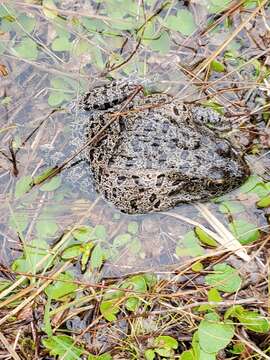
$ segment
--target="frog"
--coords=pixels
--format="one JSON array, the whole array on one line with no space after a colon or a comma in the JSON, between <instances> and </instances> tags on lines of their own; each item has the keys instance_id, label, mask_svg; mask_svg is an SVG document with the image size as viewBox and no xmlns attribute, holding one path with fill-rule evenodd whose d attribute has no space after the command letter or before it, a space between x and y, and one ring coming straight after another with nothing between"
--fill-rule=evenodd
<instances>
[{"instance_id":1,"label":"frog","mask_svg":"<svg viewBox=\"0 0 270 360\"><path fill-rule=\"evenodd\" d=\"M83 152L83 156L90 166L95 188L106 200L122 212L129 214L142 214L169 210L183 203L204 202L230 192L241 185L249 177L250 171L242 153L228 138L224 137L224 131L230 129L230 122L227 117L208 107L191 103L185 103L181 100L164 93L155 93L145 94L143 86L135 83L113 81L96 87L82 96L79 106L84 115L84 130L83 139L89 144Z\"/></svg>"}]
</instances>

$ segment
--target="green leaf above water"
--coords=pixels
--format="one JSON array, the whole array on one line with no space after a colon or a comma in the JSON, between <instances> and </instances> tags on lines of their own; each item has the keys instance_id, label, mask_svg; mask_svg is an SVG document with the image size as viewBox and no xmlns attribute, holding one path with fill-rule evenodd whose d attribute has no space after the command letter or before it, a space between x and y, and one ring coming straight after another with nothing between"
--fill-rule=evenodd
<instances>
[{"instance_id":1,"label":"green leaf above water","mask_svg":"<svg viewBox=\"0 0 270 360\"><path fill-rule=\"evenodd\" d=\"M94 248L91 255L91 268L94 269L98 269L102 266L103 262L106 258L104 251L100 245L99 244L94 247Z\"/></svg>"},{"instance_id":2,"label":"green leaf above water","mask_svg":"<svg viewBox=\"0 0 270 360\"><path fill-rule=\"evenodd\" d=\"M234 343L232 349L228 350L230 351L230 353L238 355L238 354L242 354L245 350L246 348L244 344L239 341L239 342Z\"/></svg>"},{"instance_id":3,"label":"green leaf above water","mask_svg":"<svg viewBox=\"0 0 270 360\"><path fill-rule=\"evenodd\" d=\"M221 350L225 348L231 341L234 335L234 329L233 325L220 322L216 322L207 320L202 320L198 328L198 338L201 349L207 353L216 353Z\"/></svg>"},{"instance_id":4,"label":"green leaf above water","mask_svg":"<svg viewBox=\"0 0 270 360\"><path fill-rule=\"evenodd\" d=\"M193 334L192 341L192 348L191 353L189 353L187 358L183 358L186 360L216 360L216 353L208 353L203 350L200 346L199 342L198 331L197 331ZM193 355L193 357L189 357L192 355Z\"/></svg>"},{"instance_id":5,"label":"green leaf above water","mask_svg":"<svg viewBox=\"0 0 270 360\"><path fill-rule=\"evenodd\" d=\"M74 275L69 272L64 272L66 273L61 273L58 277L56 281L49 285L45 290L46 295L52 299L59 300L60 300L67 296L67 295L71 295L73 297L75 296L75 292L78 287L74 282Z\"/></svg>"},{"instance_id":6,"label":"green leaf above water","mask_svg":"<svg viewBox=\"0 0 270 360\"><path fill-rule=\"evenodd\" d=\"M80 245L72 245L68 247L62 252L61 257L62 259L67 260L78 258L82 253L82 246Z\"/></svg>"},{"instance_id":7,"label":"green leaf above water","mask_svg":"<svg viewBox=\"0 0 270 360\"><path fill-rule=\"evenodd\" d=\"M224 114L224 109L223 105L220 104L212 100L209 100L202 102L202 105L206 107L208 107L212 109L222 115Z\"/></svg>"},{"instance_id":8,"label":"green leaf above water","mask_svg":"<svg viewBox=\"0 0 270 360\"><path fill-rule=\"evenodd\" d=\"M237 272L234 268L230 266L225 263L221 263L216 265L213 267L214 270L213 274L210 274L205 277L205 280L207 284L221 291L231 293L231 292L235 292L240 288L241 284L241 279Z\"/></svg>"},{"instance_id":9,"label":"green leaf above water","mask_svg":"<svg viewBox=\"0 0 270 360\"><path fill-rule=\"evenodd\" d=\"M251 243L254 242L259 239L260 235L260 232L255 224L239 219L241 220L237 220L233 221L229 224L229 228L233 234L242 245L246 245Z\"/></svg>"},{"instance_id":10,"label":"green leaf above water","mask_svg":"<svg viewBox=\"0 0 270 360\"><path fill-rule=\"evenodd\" d=\"M81 261L81 269L84 273L87 268L88 263L90 258L91 253L94 246L93 242L89 242L87 243L82 245L81 248L82 252Z\"/></svg>"},{"instance_id":11,"label":"green leaf above water","mask_svg":"<svg viewBox=\"0 0 270 360\"><path fill-rule=\"evenodd\" d=\"M178 344L177 340L170 336L162 335L164 336L159 336L155 339L154 344L155 347L163 348L176 349L178 348Z\"/></svg>"},{"instance_id":12,"label":"green leaf above water","mask_svg":"<svg viewBox=\"0 0 270 360\"><path fill-rule=\"evenodd\" d=\"M261 0L246 0L243 5L245 8L251 10L249 9L253 9L257 7L255 6L259 6L258 5L260 1Z\"/></svg>"},{"instance_id":13,"label":"green leaf above water","mask_svg":"<svg viewBox=\"0 0 270 360\"><path fill-rule=\"evenodd\" d=\"M216 60L213 60L210 65L212 70L216 72L224 72L226 69L224 65L225 64L223 64L220 62Z\"/></svg>"},{"instance_id":14,"label":"green leaf above water","mask_svg":"<svg viewBox=\"0 0 270 360\"><path fill-rule=\"evenodd\" d=\"M57 356L64 357L65 360L79 360L84 351L80 346L74 345L74 341L70 336L64 335L59 335L57 336L52 336L47 339L42 339L42 343L49 351L51 356Z\"/></svg>"},{"instance_id":15,"label":"green leaf above water","mask_svg":"<svg viewBox=\"0 0 270 360\"><path fill-rule=\"evenodd\" d=\"M213 288L208 291L208 301L211 302L221 302L222 300L222 298L219 293L217 289L215 288Z\"/></svg>"},{"instance_id":16,"label":"green leaf above water","mask_svg":"<svg viewBox=\"0 0 270 360\"><path fill-rule=\"evenodd\" d=\"M111 322L111 321L115 321L117 318L116 316L120 310L120 309L119 305L115 304L117 303L117 300L104 300L100 305L100 311L102 315L103 315L105 319Z\"/></svg>"},{"instance_id":17,"label":"green leaf above water","mask_svg":"<svg viewBox=\"0 0 270 360\"><path fill-rule=\"evenodd\" d=\"M239 304L228 309L225 314L225 319L226 319L230 318L228 317L237 318L240 323L247 329L256 332L261 333L265 333L269 332L270 328L270 324L267 318L263 316L257 311L250 311L245 309L241 306Z\"/></svg>"},{"instance_id":18,"label":"green leaf above water","mask_svg":"<svg viewBox=\"0 0 270 360\"><path fill-rule=\"evenodd\" d=\"M34 176L33 183L36 185L38 185L45 181L47 178L54 174L55 174L55 169L53 168L48 168L50 169L46 169L42 174L35 177Z\"/></svg>"},{"instance_id":19,"label":"green leaf above water","mask_svg":"<svg viewBox=\"0 0 270 360\"><path fill-rule=\"evenodd\" d=\"M256 205L257 205L258 208L263 208L270 207L270 195L269 195L265 197L264 197L260 200L258 201Z\"/></svg>"},{"instance_id":20,"label":"green leaf above water","mask_svg":"<svg viewBox=\"0 0 270 360\"><path fill-rule=\"evenodd\" d=\"M155 351L152 349L148 349L144 352L144 356L146 360L154 360L155 358Z\"/></svg>"},{"instance_id":21,"label":"green leaf above water","mask_svg":"<svg viewBox=\"0 0 270 360\"><path fill-rule=\"evenodd\" d=\"M262 198L268 196L270 191L270 182L264 182L259 176L255 175L251 175L246 181L240 188L240 191L244 193L250 193L248 192L254 193L260 198Z\"/></svg>"},{"instance_id":22,"label":"green leaf above water","mask_svg":"<svg viewBox=\"0 0 270 360\"><path fill-rule=\"evenodd\" d=\"M97 355L93 355L91 354L88 356L88 360L111 360L113 359L111 355L108 353L103 353L105 354Z\"/></svg>"},{"instance_id":23,"label":"green leaf above water","mask_svg":"<svg viewBox=\"0 0 270 360\"><path fill-rule=\"evenodd\" d=\"M218 244L214 239L198 226L196 226L194 230L201 243L212 247L217 247L218 245Z\"/></svg>"}]
</instances>

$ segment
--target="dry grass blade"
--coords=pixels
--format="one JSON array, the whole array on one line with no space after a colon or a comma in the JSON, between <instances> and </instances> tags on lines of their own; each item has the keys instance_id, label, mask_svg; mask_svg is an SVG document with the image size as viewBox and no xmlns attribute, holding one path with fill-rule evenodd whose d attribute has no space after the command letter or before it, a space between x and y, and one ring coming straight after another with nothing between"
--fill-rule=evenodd
<instances>
[{"instance_id":1,"label":"dry grass blade","mask_svg":"<svg viewBox=\"0 0 270 360\"><path fill-rule=\"evenodd\" d=\"M177 219L185 222L200 228L202 230L207 234L214 239L219 243L220 243L223 241L221 236L218 235L218 234L207 228L198 222L197 222L186 217L178 214L176 214L164 212L166 215L173 217Z\"/></svg>"},{"instance_id":2,"label":"dry grass blade","mask_svg":"<svg viewBox=\"0 0 270 360\"><path fill-rule=\"evenodd\" d=\"M264 0L259 6L255 8L253 12L247 17L245 21L242 22L226 40L222 43L220 47L209 56L205 61L201 63L199 67L195 77L188 82L181 90L177 95L178 96L182 93L186 92L185 91L204 70L210 65L212 61L216 59L217 57L231 42L249 23L266 4L267 4L268 0Z\"/></svg>"},{"instance_id":3,"label":"dry grass blade","mask_svg":"<svg viewBox=\"0 0 270 360\"><path fill-rule=\"evenodd\" d=\"M226 227L212 214L206 206L202 204L201 204L196 205L196 206L202 215L216 231L219 235L219 236L216 240L225 248L231 251L241 258L241 259L245 261L249 261L251 260L246 250Z\"/></svg>"},{"instance_id":4,"label":"dry grass blade","mask_svg":"<svg viewBox=\"0 0 270 360\"><path fill-rule=\"evenodd\" d=\"M270 357L267 355L257 347L254 343L249 340L246 340L244 337L237 334L236 335L236 336L241 342L242 343L255 352L261 356L261 358L267 359L270 360Z\"/></svg>"},{"instance_id":5,"label":"dry grass blade","mask_svg":"<svg viewBox=\"0 0 270 360\"><path fill-rule=\"evenodd\" d=\"M23 309L30 303L35 299L35 297L39 295L52 281L56 280L59 275L72 263L70 262L66 262L63 266L52 275L50 279L45 282L30 296L26 299L19 305L11 311L5 316L0 320L0 325L1 325L7 321L10 317L16 315L19 311Z\"/></svg>"},{"instance_id":6,"label":"dry grass blade","mask_svg":"<svg viewBox=\"0 0 270 360\"><path fill-rule=\"evenodd\" d=\"M212 53L212 55L203 62L197 74L196 73L197 76L203 72L208 66L230 43L248 24L264 6L268 1L269 0L264 0L246 19L246 20L242 22L226 40L221 45L217 50Z\"/></svg>"},{"instance_id":7,"label":"dry grass blade","mask_svg":"<svg viewBox=\"0 0 270 360\"><path fill-rule=\"evenodd\" d=\"M0 340L3 344L9 353L12 358L16 360L20 360L22 358L20 358L12 347L7 340L4 335L0 332Z\"/></svg>"}]
</instances>

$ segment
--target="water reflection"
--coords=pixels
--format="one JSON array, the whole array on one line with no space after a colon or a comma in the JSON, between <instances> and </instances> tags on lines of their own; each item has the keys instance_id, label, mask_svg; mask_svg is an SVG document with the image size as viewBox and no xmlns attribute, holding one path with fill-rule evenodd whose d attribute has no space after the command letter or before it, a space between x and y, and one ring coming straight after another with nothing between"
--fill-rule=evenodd
<instances>
[{"instance_id":1,"label":"water reflection","mask_svg":"<svg viewBox=\"0 0 270 360\"><path fill-rule=\"evenodd\" d=\"M69 183L70 174L74 177L81 173L81 164L68 169L62 173L60 181L53 183L48 187L36 186L27 191L25 179L36 176L49 166L61 162L64 156L70 156L71 125L74 121L74 114L70 114L68 107L88 85L100 77L108 62L119 61L112 56L118 53L126 60L136 46L138 40L120 27L119 22L114 22L104 36L100 35L107 23L98 24L100 30L85 34L88 25L82 9L77 13L83 15L84 27L74 29L70 23L70 42L87 37L87 44L92 46L85 53L52 50L51 43L60 36L66 28L66 23L50 21L29 5L27 12L36 19L38 30L32 34L43 43L38 59L22 58L14 53L12 40L22 40L14 29L4 31L8 47L3 57L9 72L8 77L1 79L0 98L1 138L0 181L1 204L0 221L1 262L7 264L22 254L24 244L35 239L45 240L51 244L74 225L82 226L101 227L103 234L96 239L103 251L103 274L110 277L133 272L158 269L175 264L180 264L193 256L201 256L208 251L193 234L193 225L176 219L168 214L161 213L136 216L122 214L97 195L90 181L82 181L74 187ZM209 73L205 79L197 78L190 80L201 61L219 47L232 31L229 27L219 26L213 34L207 32L198 37L184 36L179 31L171 30L170 35L166 26L163 32L168 37L160 39L161 19L165 19L171 9L162 9L158 23L154 23L154 33L151 38L159 40L159 47L145 38L129 63L110 74L121 79L133 74L154 84L155 90L167 91L189 101L196 99L206 100L216 94L215 100L227 106L236 114L244 114L247 109L245 104L247 89L257 84L249 68L246 72L234 70L257 54L258 47L248 34L242 33L233 40L228 47L228 53L220 60L225 62L227 74ZM226 211L217 204L208 204L219 220L226 225L233 220L241 220L262 228L267 226L263 212L256 209L257 194L247 195L241 192L234 192L226 198L236 203ZM193 205L183 205L168 212L183 215L209 227ZM208 14L201 4L194 3L197 24L205 28ZM19 173L16 178L12 172L13 167L9 150L12 139L15 150L20 149L16 156ZM106 2L99 8L95 2L95 15L106 17L104 10ZM65 10L73 11L73 2L65 1ZM183 6L182 2L172 8L172 16ZM64 111L51 112L53 108L62 107ZM25 7L18 7L15 11L25 11ZM111 35L112 29L121 33ZM256 39L258 34L251 30ZM236 84L239 89L232 91Z\"/></svg>"}]
</instances>

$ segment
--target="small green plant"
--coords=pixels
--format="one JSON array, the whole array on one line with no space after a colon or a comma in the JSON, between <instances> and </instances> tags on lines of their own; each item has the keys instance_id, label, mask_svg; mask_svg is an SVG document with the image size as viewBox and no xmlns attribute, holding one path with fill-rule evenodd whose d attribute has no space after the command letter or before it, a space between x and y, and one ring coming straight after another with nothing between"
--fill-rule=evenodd
<instances>
[{"instance_id":1,"label":"small green plant","mask_svg":"<svg viewBox=\"0 0 270 360\"><path fill-rule=\"evenodd\" d=\"M164 358L173 358L175 353L175 350L178 348L178 344L177 340L170 336L162 335L164 336L159 336L153 340L153 346L145 351L144 354L146 360L154 360L156 356L156 354Z\"/></svg>"}]
</instances>

